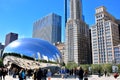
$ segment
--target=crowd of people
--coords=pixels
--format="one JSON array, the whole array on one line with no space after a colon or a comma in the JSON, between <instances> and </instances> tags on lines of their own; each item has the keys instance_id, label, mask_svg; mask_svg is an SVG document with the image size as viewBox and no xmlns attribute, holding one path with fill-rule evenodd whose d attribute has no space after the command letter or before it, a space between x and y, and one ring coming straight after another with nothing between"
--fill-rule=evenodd
<instances>
[{"instance_id":1,"label":"crowd of people","mask_svg":"<svg viewBox=\"0 0 120 80\"><path fill-rule=\"evenodd\" d=\"M2 67L0 67L0 80L3 80L1 79L5 80L5 76L6 76L8 72L8 68L4 66Z\"/></svg>"},{"instance_id":2,"label":"crowd of people","mask_svg":"<svg viewBox=\"0 0 120 80\"><path fill-rule=\"evenodd\" d=\"M22 69L20 70L18 75L19 79L20 80L26 80L26 75L28 79L31 75L32 77L32 79L35 80L51 80L51 76L54 74L49 70L51 69L38 68L40 69L34 69L34 71L28 71L24 69ZM70 70L65 68L61 68L59 72L59 73L61 76L61 78L66 78L70 76L74 76L75 78L78 77L79 79L80 80L84 80L82 79L87 80L88 80L87 76L88 78L88 71L87 70L83 70L81 66L79 69L75 68Z\"/></svg>"},{"instance_id":3,"label":"crowd of people","mask_svg":"<svg viewBox=\"0 0 120 80\"><path fill-rule=\"evenodd\" d=\"M20 71L18 71L18 73L15 73L13 74L13 78L16 78L16 75L18 75L19 80L26 80L28 78L32 77L33 80L47 80L48 77L48 80L51 80L52 72L50 71L50 69L44 69L44 68L34 69L34 70L27 70L27 69L23 69L24 68L20 69ZM16 72L16 71L15 72ZM14 77L15 76L15 77Z\"/></svg>"},{"instance_id":4,"label":"crowd of people","mask_svg":"<svg viewBox=\"0 0 120 80\"><path fill-rule=\"evenodd\" d=\"M9 69L6 67L1 67L0 70L0 80L3 80L1 79L5 80L5 76L7 75L11 75L13 78L17 78L15 77L18 76L19 80L27 80L27 78L31 78L31 76L33 80L51 80L51 76L53 75L52 71L49 70L51 69L45 68L41 68L32 70L32 69L27 70L27 69L22 68L18 68L14 67ZM61 78L66 78L70 76L74 76L74 78L79 78L79 80L88 80L88 71L87 70L83 70L82 67L79 67L79 70L78 68L68 69L64 67L63 67L58 71L58 75L61 75ZM98 69L98 75L100 78L101 73L100 69L99 71ZM104 75L107 76L107 72L108 71L104 70ZM116 79L119 75L118 74L114 74L114 76Z\"/></svg>"},{"instance_id":5,"label":"crowd of people","mask_svg":"<svg viewBox=\"0 0 120 80\"><path fill-rule=\"evenodd\" d=\"M70 69L63 68L60 70L61 78L67 78L69 76L74 76L75 79L78 75L79 80L84 80L82 79L87 80L88 80L87 76L88 78L88 71L87 70L83 70L81 66L79 69L75 68L68 70Z\"/></svg>"},{"instance_id":6,"label":"crowd of people","mask_svg":"<svg viewBox=\"0 0 120 80\"><path fill-rule=\"evenodd\" d=\"M17 68L13 68L8 70L8 68L7 67L3 67L1 68L0 69L0 78L2 78L0 80L2 80L2 79L5 80L5 76L7 75L11 75L13 78L17 78L15 77L18 76L19 80L26 80L28 78L32 77L33 80L51 80L51 76L54 74L50 71L50 69L41 68L32 70L22 69L24 68L19 69ZM86 78L85 80L87 80L87 73L88 75L88 72L83 70L81 67L79 69L75 68L70 70L65 68L61 68L59 72L59 73L61 76L61 78L67 78L69 76L73 76L74 75L75 79L78 75L79 80L83 80L83 76L84 77Z\"/></svg>"},{"instance_id":7,"label":"crowd of people","mask_svg":"<svg viewBox=\"0 0 120 80\"><path fill-rule=\"evenodd\" d=\"M13 78L17 78L16 77L20 79L18 80L28 80L26 79L32 77L33 80L47 80L48 77L48 80L51 80L52 72L51 73L50 69L46 69L42 68L32 70L32 69L27 70L27 69L22 68L18 68L14 67L9 69L6 67L1 67L0 70L0 80L5 80L5 76L8 75L12 76Z\"/></svg>"}]
</instances>

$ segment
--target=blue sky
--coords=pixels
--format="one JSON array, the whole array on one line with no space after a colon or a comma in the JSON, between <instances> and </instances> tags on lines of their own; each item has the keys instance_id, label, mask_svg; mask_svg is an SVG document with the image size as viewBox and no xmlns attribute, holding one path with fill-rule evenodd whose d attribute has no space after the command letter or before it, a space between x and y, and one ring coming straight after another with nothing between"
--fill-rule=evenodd
<instances>
[{"instance_id":1,"label":"blue sky","mask_svg":"<svg viewBox=\"0 0 120 80\"><path fill-rule=\"evenodd\" d=\"M62 16L62 28L63 30L62 35L64 35L64 0L0 0L0 42L4 43L5 41L5 36L10 32L18 33L19 34L19 38L30 37L32 37L33 23L37 20L53 12L57 14ZM117 18L120 19L120 10L119 6L120 4L120 0L84 0L82 1L83 5L83 13L85 17L85 20L87 24L91 25L95 23L94 17L95 13L95 8L101 6L105 6L107 9L107 11ZM64 39L62 36L62 41L64 41Z\"/></svg>"}]
</instances>

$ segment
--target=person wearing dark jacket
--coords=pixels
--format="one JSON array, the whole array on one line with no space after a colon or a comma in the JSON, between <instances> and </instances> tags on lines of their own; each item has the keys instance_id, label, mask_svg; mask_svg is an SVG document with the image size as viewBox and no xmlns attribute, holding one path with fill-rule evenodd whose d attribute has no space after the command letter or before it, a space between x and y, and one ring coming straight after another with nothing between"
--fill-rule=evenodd
<instances>
[{"instance_id":1,"label":"person wearing dark jacket","mask_svg":"<svg viewBox=\"0 0 120 80\"><path fill-rule=\"evenodd\" d=\"M0 68L0 80L2 80L2 68Z\"/></svg>"},{"instance_id":2,"label":"person wearing dark jacket","mask_svg":"<svg viewBox=\"0 0 120 80\"><path fill-rule=\"evenodd\" d=\"M43 79L46 80L47 80L47 69L44 69L43 72Z\"/></svg>"},{"instance_id":3,"label":"person wearing dark jacket","mask_svg":"<svg viewBox=\"0 0 120 80\"><path fill-rule=\"evenodd\" d=\"M5 80L5 76L8 74L8 70L5 66L4 68L3 66L2 71L3 80Z\"/></svg>"},{"instance_id":4,"label":"person wearing dark jacket","mask_svg":"<svg viewBox=\"0 0 120 80\"><path fill-rule=\"evenodd\" d=\"M37 80L41 80L43 76L43 73L41 68L39 68L39 69L36 76L37 78Z\"/></svg>"},{"instance_id":5,"label":"person wearing dark jacket","mask_svg":"<svg viewBox=\"0 0 120 80\"><path fill-rule=\"evenodd\" d=\"M84 72L82 68L83 67L80 67L78 73L79 80L83 80L83 76Z\"/></svg>"},{"instance_id":6,"label":"person wearing dark jacket","mask_svg":"<svg viewBox=\"0 0 120 80\"><path fill-rule=\"evenodd\" d=\"M37 69L35 69L33 75L34 76L33 79L36 80L37 78Z\"/></svg>"}]
</instances>

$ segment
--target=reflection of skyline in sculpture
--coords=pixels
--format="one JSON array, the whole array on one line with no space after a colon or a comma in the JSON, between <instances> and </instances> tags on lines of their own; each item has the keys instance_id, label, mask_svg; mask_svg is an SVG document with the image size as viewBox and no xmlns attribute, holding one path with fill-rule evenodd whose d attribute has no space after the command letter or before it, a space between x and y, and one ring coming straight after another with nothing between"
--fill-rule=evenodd
<instances>
[{"instance_id":1,"label":"reflection of skyline in sculpture","mask_svg":"<svg viewBox=\"0 0 120 80\"><path fill-rule=\"evenodd\" d=\"M8 45L5 49L3 53L3 55L6 53L16 53L22 55L20 54L34 58L37 60L37 59L50 61L55 62L56 62L60 61L61 57L61 55L58 49L53 45L46 41L40 39L30 38L22 38L24 39L19 39L15 41L14 41Z\"/></svg>"},{"instance_id":2,"label":"reflection of skyline in sculpture","mask_svg":"<svg viewBox=\"0 0 120 80\"><path fill-rule=\"evenodd\" d=\"M37 51L38 59L41 60L41 56L39 51L38 53Z\"/></svg>"}]
</instances>

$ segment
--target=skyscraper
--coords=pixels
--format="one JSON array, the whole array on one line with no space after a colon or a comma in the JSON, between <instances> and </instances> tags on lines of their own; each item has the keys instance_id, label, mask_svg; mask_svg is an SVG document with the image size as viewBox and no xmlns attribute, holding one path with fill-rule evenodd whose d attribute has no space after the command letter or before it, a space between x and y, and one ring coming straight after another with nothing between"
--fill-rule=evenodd
<instances>
[{"instance_id":1,"label":"skyscraper","mask_svg":"<svg viewBox=\"0 0 120 80\"><path fill-rule=\"evenodd\" d=\"M1 42L0 45L0 49L4 49L4 46Z\"/></svg>"},{"instance_id":2,"label":"skyscraper","mask_svg":"<svg viewBox=\"0 0 120 80\"><path fill-rule=\"evenodd\" d=\"M33 38L39 38L49 41L51 43L61 42L61 16L60 16L56 14L52 13L53 14L48 14L50 15L46 16L39 20L34 23L33 28Z\"/></svg>"},{"instance_id":3,"label":"skyscraper","mask_svg":"<svg viewBox=\"0 0 120 80\"><path fill-rule=\"evenodd\" d=\"M4 49L4 45L1 43L0 44L0 57L2 57L2 54Z\"/></svg>"},{"instance_id":4,"label":"skyscraper","mask_svg":"<svg viewBox=\"0 0 120 80\"><path fill-rule=\"evenodd\" d=\"M66 33L65 48L65 55L64 62L66 63L70 62L74 62L78 64L89 64L91 62L89 58L89 54L90 56L89 52L90 48L89 39L89 28L87 24L83 21L82 14L82 5L81 0L70 0L70 17L67 22L66 27Z\"/></svg>"},{"instance_id":5,"label":"skyscraper","mask_svg":"<svg viewBox=\"0 0 120 80\"><path fill-rule=\"evenodd\" d=\"M118 24L119 34L119 40L120 38L120 19L116 19L116 23Z\"/></svg>"},{"instance_id":6,"label":"skyscraper","mask_svg":"<svg viewBox=\"0 0 120 80\"><path fill-rule=\"evenodd\" d=\"M111 63L115 60L114 47L115 45L116 47L119 43L119 33L118 24L116 24L116 20L112 15L107 12L105 7L103 6L96 8L95 21L95 25L93 25L91 29L92 45L92 52L93 62L94 64L105 63Z\"/></svg>"},{"instance_id":7,"label":"skyscraper","mask_svg":"<svg viewBox=\"0 0 120 80\"><path fill-rule=\"evenodd\" d=\"M67 17L67 0L65 0L65 25L66 27Z\"/></svg>"},{"instance_id":8,"label":"skyscraper","mask_svg":"<svg viewBox=\"0 0 120 80\"><path fill-rule=\"evenodd\" d=\"M6 35L5 43L5 47L6 46L13 41L18 39L18 35L19 34L15 33L10 32L10 33Z\"/></svg>"}]
</instances>

